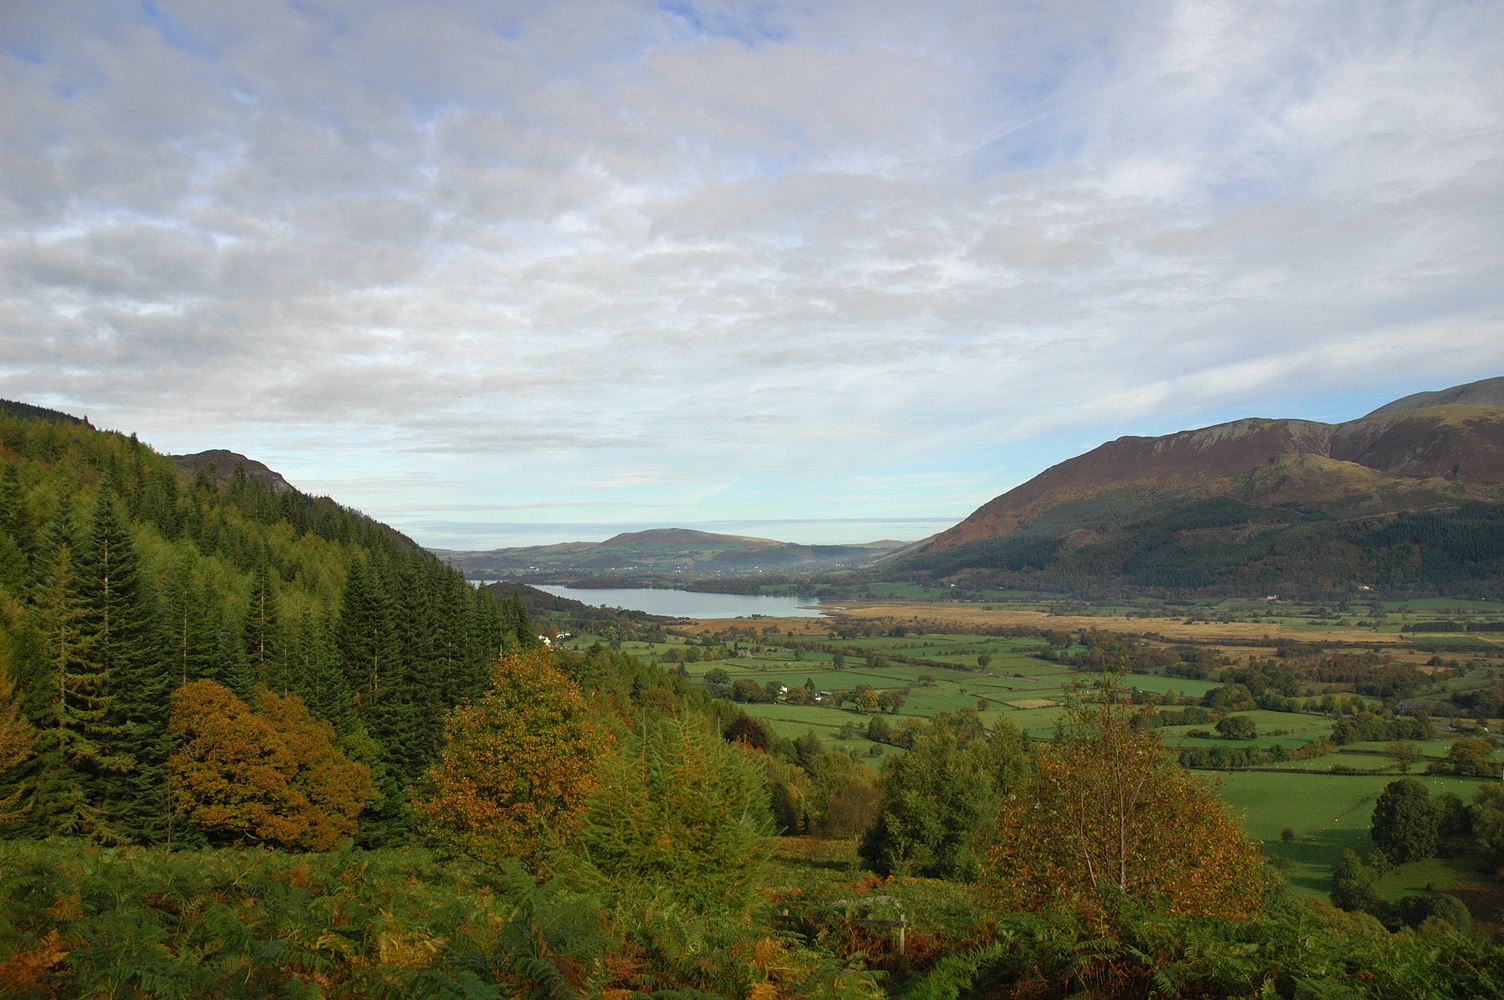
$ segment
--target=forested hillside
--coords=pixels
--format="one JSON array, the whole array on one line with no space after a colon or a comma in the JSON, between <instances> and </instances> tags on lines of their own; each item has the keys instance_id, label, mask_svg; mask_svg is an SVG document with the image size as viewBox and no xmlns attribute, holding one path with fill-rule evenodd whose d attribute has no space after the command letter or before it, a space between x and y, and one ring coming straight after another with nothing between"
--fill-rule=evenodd
<instances>
[{"instance_id":1,"label":"forested hillside","mask_svg":"<svg viewBox=\"0 0 1504 1000\"><path fill-rule=\"evenodd\" d=\"M318 734L332 729L333 754L369 771L370 789L359 817L358 842L374 846L404 836L406 788L438 758L447 710L483 689L498 650L536 642L522 601L480 591L397 531L329 499L273 489L236 469L224 484L205 468L186 481L176 464L136 439L38 408L8 403L0 413L0 677L13 681L12 702L34 730L29 760L5 773L0 809L10 835L83 834L105 843L151 843L213 836L214 823L186 824L169 793L167 760L192 734L169 727L171 706L218 696L194 682L217 681L241 700L239 739L275 731L288 753L311 753ZM323 792L303 790L316 803Z\"/></svg>"}]
</instances>

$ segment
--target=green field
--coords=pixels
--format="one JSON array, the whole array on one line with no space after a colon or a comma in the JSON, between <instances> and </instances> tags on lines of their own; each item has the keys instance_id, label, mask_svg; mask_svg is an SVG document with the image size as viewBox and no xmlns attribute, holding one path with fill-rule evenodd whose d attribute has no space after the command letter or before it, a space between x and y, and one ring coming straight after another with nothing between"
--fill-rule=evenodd
<instances>
[{"instance_id":1,"label":"green field","mask_svg":"<svg viewBox=\"0 0 1504 1000\"><path fill-rule=\"evenodd\" d=\"M1071 684L1093 682L1098 676L1032 656L1047 647L1042 640L965 635L873 636L828 641L844 650L844 668L837 669L829 652L792 647L787 637L769 636L738 640L738 656L686 665L692 678L702 679L709 670L723 670L732 682L744 678L796 687L811 683L817 691L835 691L867 684L878 690L909 688L901 710L883 718L895 730L907 719L926 720L941 712L978 708L985 724L995 726L1007 719L1034 738L1049 739L1063 712L1062 702ZM1345 847L1365 855L1374 848L1368 833L1374 798L1400 774L1381 741L1348 745L1326 755L1251 770L1201 773L1242 819L1250 836L1261 844L1298 895L1329 892L1331 867ZM840 737L841 728L864 729L870 716L829 703L802 705L777 702L744 704L745 711L789 739L813 730L829 748L840 747L880 769L884 757L904 751L856 736ZM1211 724L1165 727L1159 731L1167 747L1282 747L1289 751L1332 733L1333 718L1319 713L1248 710L1259 731L1256 740L1219 740ZM1393 894L1465 883L1477 862L1475 858L1439 859L1404 867L1387 877L1380 889ZM1197 699L1219 685L1218 681L1185 679L1154 674L1126 674L1120 679L1125 688ZM1457 735L1449 734L1417 745L1425 758L1411 769L1434 793L1453 791L1468 800L1476 783L1474 779L1422 776L1426 760L1441 760ZM625 642L625 652L661 661L670 650L688 651L684 636L669 636L667 643ZM1457 679L1450 690L1467 690L1493 681L1493 670ZM1296 832L1294 841L1282 844L1280 834L1287 826ZM1377 774L1333 773L1333 768L1384 772ZM585 646L595 637L579 636L571 644ZM1209 735L1192 738L1194 729ZM990 657L983 668L978 656Z\"/></svg>"}]
</instances>

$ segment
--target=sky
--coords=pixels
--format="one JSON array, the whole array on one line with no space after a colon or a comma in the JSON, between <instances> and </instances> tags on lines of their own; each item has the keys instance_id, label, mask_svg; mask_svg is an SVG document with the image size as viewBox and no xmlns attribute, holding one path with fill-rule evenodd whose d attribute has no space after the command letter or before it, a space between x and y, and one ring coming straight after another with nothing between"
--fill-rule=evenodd
<instances>
[{"instance_id":1,"label":"sky","mask_svg":"<svg viewBox=\"0 0 1504 1000\"><path fill-rule=\"evenodd\" d=\"M1248 416L1349 420L1395 397L1504 373L1504 4L1380 2L695 3L191 0L77 3L0 2L0 397L61 408L178 454L225 446L267 463L305 491L333 496L440 548L475 548L606 537L620 530L675 524L814 543L924 537L1054 463L1122 434L1157 434Z\"/></svg>"}]
</instances>

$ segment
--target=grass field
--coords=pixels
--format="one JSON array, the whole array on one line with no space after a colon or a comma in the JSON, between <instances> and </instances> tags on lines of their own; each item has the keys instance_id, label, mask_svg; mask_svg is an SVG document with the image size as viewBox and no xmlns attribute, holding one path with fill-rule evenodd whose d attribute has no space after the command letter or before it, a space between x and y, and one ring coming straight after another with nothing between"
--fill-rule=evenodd
<instances>
[{"instance_id":1,"label":"grass field","mask_svg":"<svg viewBox=\"0 0 1504 1000\"><path fill-rule=\"evenodd\" d=\"M846 651L842 670L828 652L788 648L787 630L778 636L739 641L750 649L736 658L687 664L691 677L702 679L709 670L723 670L732 681L749 677L761 686L773 681L792 687L811 683L818 691L836 691L867 683L877 690L909 688L901 710L884 718L895 729L906 719L926 720L941 712L975 707L990 727L1008 720L1035 739L1053 736L1069 686L1097 677L1033 655L1046 647L1042 640L942 634L826 639ZM1329 892L1331 867L1345 847L1366 855L1373 847L1368 831L1375 796L1400 775L1379 741L1348 746L1323 756L1283 763L1271 770L1201 773L1244 822L1249 834L1284 871L1292 891L1303 895ZM878 769L886 757L903 751L855 736L840 737L841 728L864 729L870 717L832 704L794 705L781 702L743 705L745 711L790 739L812 730L830 747L841 747ZM1290 750L1332 733L1332 719L1324 714L1249 711L1260 736L1247 742L1188 736L1192 730L1212 731L1212 725L1166 727L1158 731L1167 746L1281 747ZM1418 891L1413 886L1457 887L1491 917L1497 915L1497 892L1477 880L1478 857L1466 856L1402 868L1385 879L1384 892ZM1126 688L1200 698L1219 682L1130 673L1121 679ZM686 636L670 636L667 643L625 643L624 651L660 661L671 648L686 649ZM1434 793L1451 790L1470 800L1474 779L1420 776L1424 761L1413 769ZM1456 735L1419 744L1427 759L1443 759ZM1333 767L1386 773L1369 775L1333 773ZM1279 835L1287 826L1296 832L1293 842L1282 843ZM1458 689L1491 681L1485 678L1459 680ZM1310 630L1314 639L1331 630L1324 625ZM585 646L594 638L582 635L574 643ZM816 861L788 859L796 867ZM897 662L900 657L925 664Z\"/></svg>"}]
</instances>

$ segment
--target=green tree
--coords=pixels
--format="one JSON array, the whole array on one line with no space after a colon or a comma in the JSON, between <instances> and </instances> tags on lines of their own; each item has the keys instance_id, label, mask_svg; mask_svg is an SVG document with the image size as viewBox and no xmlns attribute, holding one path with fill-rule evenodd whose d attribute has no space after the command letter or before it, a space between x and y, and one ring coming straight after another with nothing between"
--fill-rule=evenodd
<instances>
[{"instance_id":1,"label":"green tree","mask_svg":"<svg viewBox=\"0 0 1504 1000\"><path fill-rule=\"evenodd\" d=\"M1404 740L1388 743L1385 748L1385 755L1396 762L1396 768L1401 774L1406 773L1422 756L1420 748L1415 742Z\"/></svg>"},{"instance_id":2,"label":"green tree","mask_svg":"<svg viewBox=\"0 0 1504 1000\"><path fill-rule=\"evenodd\" d=\"M140 571L129 520L120 500L111 490L101 487L95 497L85 546L78 562L78 590L85 613L82 626L91 637L93 653L105 674L109 698L100 738L101 758L117 762L114 766L97 770L94 777L99 793L100 821L95 836L123 843L159 841L165 833L171 806L166 767L169 748L167 731L169 680L158 633L150 617L154 602Z\"/></svg>"},{"instance_id":3,"label":"green tree","mask_svg":"<svg viewBox=\"0 0 1504 1000\"><path fill-rule=\"evenodd\" d=\"M1493 762L1494 745L1486 739L1458 739L1449 749L1447 758L1456 774L1477 777L1498 777L1500 772L1499 766Z\"/></svg>"},{"instance_id":4,"label":"green tree","mask_svg":"<svg viewBox=\"0 0 1504 1000\"><path fill-rule=\"evenodd\" d=\"M1008 721L1003 722L989 741L973 714L937 718L932 726L920 733L907 753L886 758L877 786L881 797L878 819L866 832L859 850L864 861L879 873L919 874L968 879L979 870L974 841L979 829L995 815L1003 796L1015 787L1029 768L1026 738Z\"/></svg>"},{"instance_id":5,"label":"green tree","mask_svg":"<svg viewBox=\"0 0 1504 1000\"><path fill-rule=\"evenodd\" d=\"M1230 715L1218 721L1215 728L1219 735L1225 739L1248 740L1257 738L1257 727L1254 719L1245 715Z\"/></svg>"},{"instance_id":6,"label":"green tree","mask_svg":"<svg viewBox=\"0 0 1504 1000\"><path fill-rule=\"evenodd\" d=\"M1352 849L1344 849L1333 870L1332 902L1339 908L1351 912L1365 912L1378 915L1382 912L1383 902L1373 885L1380 875L1377 871L1364 864L1361 858Z\"/></svg>"},{"instance_id":7,"label":"green tree","mask_svg":"<svg viewBox=\"0 0 1504 1000\"><path fill-rule=\"evenodd\" d=\"M591 797L577 846L578 873L588 889L609 902L639 904L656 901L699 913L745 907L755 889L767 855L760 841L772 833L767 792L757 755L723 739L701 718L683 716L652 721L629 734L605 765L603 781Z\"/></svg>"},{"instance_id":8,"label":"green tree","mask_svg":"<svg viewBox=\"0 0 1504 1000\"><path fill-rule=\"evenodd\" d=\"M98 825L97 795L91 779L100 769L120 770L125 762L110 759L102 745L109 698L107 673L95 653L97 635L86 627L87 609L78 591L70 547L64 543L54 550L45 586L40 593L37 614L43 642L44 681L49 693L47 714L38 749L35 805L31 819L36 833L90 834Z\"/></svg>"},{"instance_id":9,"label":"green tree","mask_svg":"<svg viewBox=\"0 0 1504 1000\"><path fill-rule=\"evenodd\" d=\"M1504 784L1494 783L1482 783L1475 788L1470 811L1471 831L1476 843L1485 850L1504 853Z\"/></svg>"},{"instance_id":10,"label":"green tree","mask_svg":"<svg viewBox=\"0 0 1504 1000\"><path fill-rule=\"evenodd\" d=\"M1392 862L1397 864L1434 857L1440 843L1439 818L1424 784L1414 779L1404 778L1388 784L1378 797L1372 817L1370 834L1376 844Z\"/></svg>"},{"instance_id":11,"label":"green tree","mask_svg":"<svg viewBox=\"0 0 1504 1000\"><path fill-rule=\"evenodd\" d=\"M158 613L159 631L171 677L179 686L191 680L216 677L218 644L216 612L196 551L192 546L184 546L167 569Z\"/></svg>"},{"instance_id":12,"label":"green tree","mask_svg":"<svg viewBox=\"0 0 1504 1000\"><path fill-rule=\"evenodd\" d=\"M9 657L0 650L0 828L10 826L23 817L29 806L29 802L23 802L24 789L16 788L7 795L4 791L7 777L32 755L37 741L36 731L28 719L22 714L10 674Z\"/></svg>"},{"instance_id":13,"label":"green tree","mask_svg":"<svg viewBox=\"0 0 1504 1000\"><path fill-rule=\"evenodd\" d=\"M291 690L292 679L288 663L284 655L283 642L279 621L275 570L270 565L269 560L264 558L259 561L252 574L252 586L244 624L244 640L245 658L257 683L285 694Z\"/></svg>"}]
</instances>

